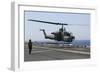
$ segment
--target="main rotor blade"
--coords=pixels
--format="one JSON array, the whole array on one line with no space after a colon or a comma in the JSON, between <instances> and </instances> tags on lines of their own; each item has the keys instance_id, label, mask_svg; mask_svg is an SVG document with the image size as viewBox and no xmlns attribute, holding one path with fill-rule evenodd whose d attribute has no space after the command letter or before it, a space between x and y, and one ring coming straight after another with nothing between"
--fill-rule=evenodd
<instances>
[{"instance_id":1,"label":"main rotor blade","mask_svg":"<svg viewBox=\"0 0 100 73\"><path fill-rule=\"evenodd\" d=\"M28 21L31 21L44 23L57 25L67 25L69 24L61 23L51 22L38 20L29 19Z\"/></svg>"},{"instance_id":2,"label":"main rotor blade","mask_svg":"<svg viewBox=\"0 0 100 73\"><path fill-rule=\"evenodd\" d=\"M69 26L89 26L89 24L69 24Z\"/></svg>"}]
</instances>

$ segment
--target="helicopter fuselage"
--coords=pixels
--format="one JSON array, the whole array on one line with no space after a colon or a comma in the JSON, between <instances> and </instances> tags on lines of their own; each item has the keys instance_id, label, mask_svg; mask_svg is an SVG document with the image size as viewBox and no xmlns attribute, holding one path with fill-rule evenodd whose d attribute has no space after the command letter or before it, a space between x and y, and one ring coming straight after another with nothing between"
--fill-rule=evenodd
<instances>
[{"instance_id":1,"label":"helicopter fuselage","mask_svg":"<svg viewBox=\"0 0 100 73\"><path fill-rule=\"evenodd\" d=\"M63 23L51 22L47 21L35 20L30 19L27 21L32 21L41 23L52 24L57 25L61 25L63 26L61 27L58 32L52 32L51 35L47 35L44 29L39 29L42 31L43 31L45 38L45 39L49 39L59 41L69 42L69 43L73 41L75 38L76 37L72 35L72 33L65 31L67 30L63 27L65 25L69 25L65 23Z\"/></svg>"},{"instance_id":2,"label":"helicopter fuselage","mask_svg":"<svg viewBox=\"0 0 100 73\"><path fill-rule=\"evenodd\" d=\"M44 29L41 29L41 31L43 31L45 38L45 39L49 39L58 41L71 42L76 38L70 33L65 31L61 32L61 31L56 32L52 32L51 35L47 35Z\"/></svg>"}]
</instances>

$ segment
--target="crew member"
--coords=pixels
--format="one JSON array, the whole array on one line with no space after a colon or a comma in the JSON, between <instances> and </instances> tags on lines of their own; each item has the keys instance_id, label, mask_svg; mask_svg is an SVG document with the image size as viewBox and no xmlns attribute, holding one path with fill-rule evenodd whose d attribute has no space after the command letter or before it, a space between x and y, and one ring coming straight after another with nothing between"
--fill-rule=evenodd
<instances>
[{"instance_id":1,"label":"crew member","mask_svg":"<svg viewBox=\"0 0 100 73\"><path fill-rule=\"evenodd\" d=\"M32 45L31 38L28 43L29 53L30 55L32 50Z\"/></svg>"}]
</instances>

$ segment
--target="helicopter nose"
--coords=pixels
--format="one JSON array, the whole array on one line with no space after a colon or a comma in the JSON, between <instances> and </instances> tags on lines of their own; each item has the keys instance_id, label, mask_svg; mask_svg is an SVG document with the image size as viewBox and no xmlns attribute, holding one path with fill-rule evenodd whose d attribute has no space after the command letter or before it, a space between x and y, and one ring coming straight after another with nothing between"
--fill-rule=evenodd
<instances>
[{"instance_id":1,"label":"helicopter nose","mask_svg":"<svg viewBox=\"0 0 100 73\"><path fill-rule=\"evenodd\" d=\"M72 36L73 39L75 39L75 36Z\"/></svg>"}]
</instances>

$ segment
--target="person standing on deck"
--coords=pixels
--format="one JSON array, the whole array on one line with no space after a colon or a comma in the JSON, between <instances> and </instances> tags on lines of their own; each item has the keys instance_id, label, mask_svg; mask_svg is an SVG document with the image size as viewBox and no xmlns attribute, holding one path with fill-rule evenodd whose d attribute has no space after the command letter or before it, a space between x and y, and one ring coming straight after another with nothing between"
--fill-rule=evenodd
<instances>
[{"instance_id":1,"label":"person standing on deck","mask_svg":"<svg viewBox=\"0 0 100 73\"><path fill-rule=\"evenodd\" d=\"M32 50L32 45L31 38L28 43L29 53L30 55Z\"/></svg>"}]
</instances>

